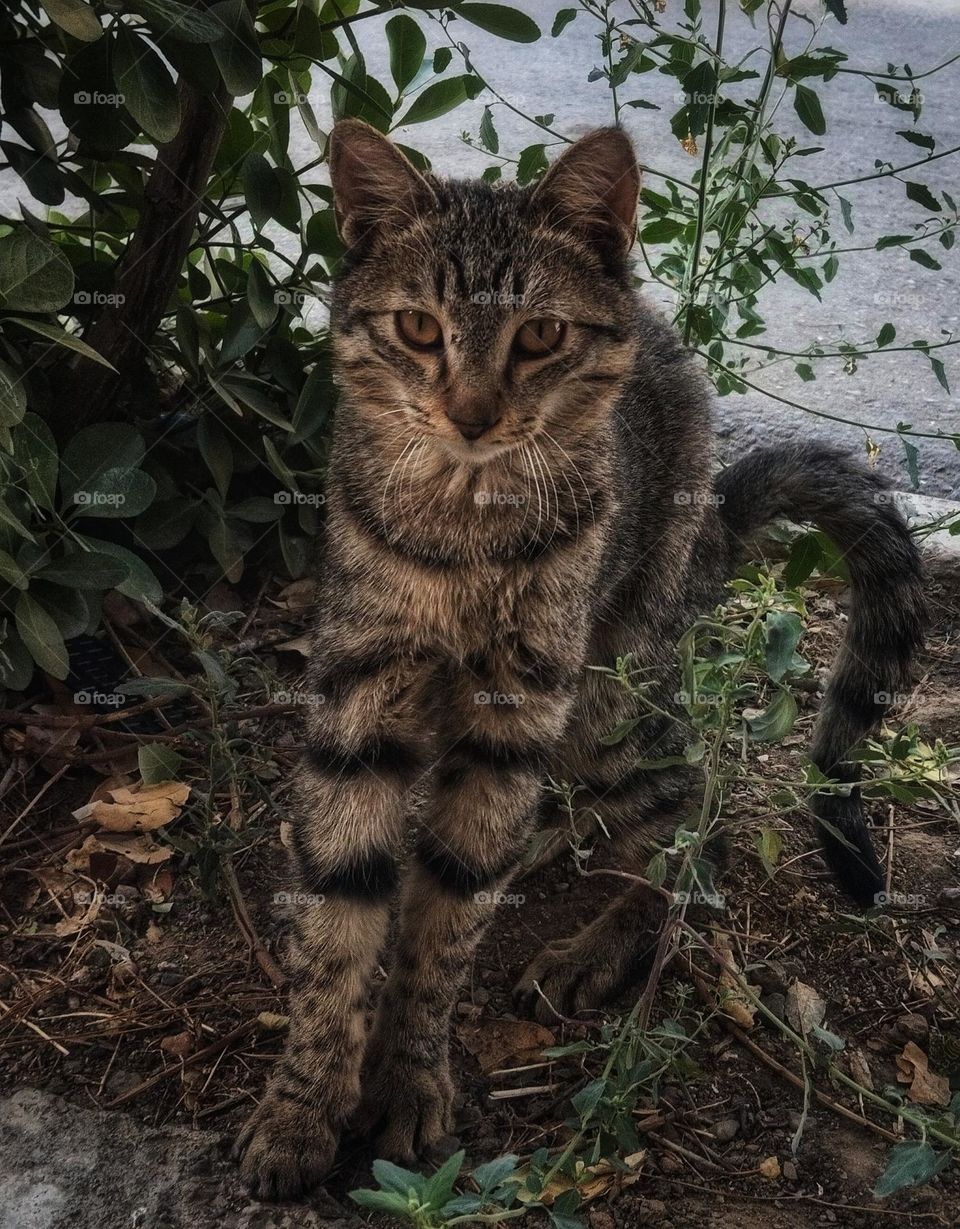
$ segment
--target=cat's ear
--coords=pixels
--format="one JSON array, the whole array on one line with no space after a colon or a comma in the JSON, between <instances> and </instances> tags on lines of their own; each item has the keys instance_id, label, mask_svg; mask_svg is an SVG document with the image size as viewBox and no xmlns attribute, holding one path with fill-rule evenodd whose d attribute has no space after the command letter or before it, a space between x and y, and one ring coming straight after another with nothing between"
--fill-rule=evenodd
<instances>
[{"instance_id":1,"label":"cat's ear","mask_svg":"<svg viewBox=\"0 0 960 1229\"><path fill-rule=\"evenodd\" d=\"M328 156L336 217L342 238L348 244L353 244L373 227L421 210L434 200L434 193L427 182L394 144L373 127L358 119L344 119L335 124L330 135Z\"/></svg>"},{"instance_id":2,"label":"cat's ear","mask_svg":"<svg viewBox=\"0 0 960 1229\"><path fill-rule=\"evenodd\" d=\"M570 146L553 165L535 189L534 200L545 212L552 225L581 232L613 245L620 254L626 254L635 239L637 202L640 186L640 174L631 141L621 129L603 128L588 134Z\"/></svg>"}]
</instances>

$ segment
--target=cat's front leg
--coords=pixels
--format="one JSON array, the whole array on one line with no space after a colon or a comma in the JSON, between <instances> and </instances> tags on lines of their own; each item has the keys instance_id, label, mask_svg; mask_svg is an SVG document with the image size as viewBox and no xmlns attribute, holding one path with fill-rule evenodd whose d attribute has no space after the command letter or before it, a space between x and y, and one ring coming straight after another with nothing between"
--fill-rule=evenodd
<instances>
[{"instance_id":1,"label":"cat's front leg","mask_svg":"<svg viewBox=\"0 0 960 1229\"><path fill-rule=\"evenodd\" d=\"M373 1135L376 1154L408 1163L451 1130L452 1083L448 1057L449 1020L459 987L469 972L476 947L508 889L530 834L540 794L545 761L565 725L577 664L567 645L542 665L536 677L519 675L512 655L480 680L465 673L444 707L454 733L435 768L413 864L405 882L397 950L367 1051L359 1126Z\"/></svg>"},{"instance_id":2,"label":"cat's front leg","mask_svg":"<svg viewBox=\"0 0 960 1229\"><path fill-rule=\"evenodd\" d=\"M292 836L297 888L292 896L290 1037L261 1101L239 1135L235 1151L252 1192L264 1198L293 1198L317 1184L332 1164L341 1129L357 1103L364 1044L364 1014L369 985L386 932L389 902L396 881L396 861L406 825L410 790L420 774L425 756L417 699L423 671L399 658L364 653L355 643L349 652L350 637L345 630L330 639L339 647L335 663L326 667L317 659L308 686L317 703L310 716L306 754L300 773Z\"/></svg>"}]
</instances>

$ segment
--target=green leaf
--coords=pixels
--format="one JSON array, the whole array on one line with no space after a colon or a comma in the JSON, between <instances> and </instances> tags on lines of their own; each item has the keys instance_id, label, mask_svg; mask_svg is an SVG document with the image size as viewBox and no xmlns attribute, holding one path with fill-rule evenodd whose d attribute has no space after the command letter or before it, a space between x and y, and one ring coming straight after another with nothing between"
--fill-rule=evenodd
<instances>
[{"instance_id":1,"label":"green leaf","mask_svg":"<svg viewBox=\"0 0 960 1229\"><path fill-rule=\"evenodd\" d=\"M132 425L121 422L107 422L93 425L82 429L69 440L63 452L60 467L60 483L65 502L70 503L73 493L92 487L100 473L114 467L134 468L143 459L145 449L143 438Z\"/></svg>"},{"instance_id":2,"label":"green leaf","mask_svg":"<svg viewBox=\"0 0 960 1229\"><path fill-rule=\"evenodd\" d=\"M803 624L798 614L792 611L770 611L764 623L765 645L765 660L768 674L773 681L779 683L787 673L797 670L795 650L803 631Z\"/></svg>"},{"instance_id":3,"label":"green leaf","mask_svg":"<svg viewBox=\"0 0 960 1229\"><path fill-rule=\"evenodd\" d=\"M389 50L391 74L398 91L402 93L405 88L414 78L420 70L426 51L426 39L417 22L409 16L401 13L391 18L385 26Z\"/></svg>"},{"instance_id":4,"label":"green leaf","mask_svg":"<svg viewBox=\"0 0 960 1229\"><path fill-rule=\"evenodd\" d=\"M479 79L470 73L434 82L424 88L416 97L408 109L398 122L398 127L429 121L437 118L476 96L483 88Z\"/></svg>"},{"instance_id":5,"label":"green leaf","mask_svg":"<svg viewBox=\"0 0 960 1229\"><path fill-rule=\"evenodd\" d=\"M0 686L13 691L23 691L28 686L34 671L34 663L15 628L6 622L4 638L0 642ZM0 633L4 630L0 623Z\"/></svg>"},{"instance_id":6,"label":"green leaf","mask_svg":"<svg viewBox=\"0 0 960 1229\"><path fill-rule=\"evenodd\" d=\"M113 588L127 578L127 569L119 560L95 552L75 551L65 557L52 561L36 571L35 575L38 579L62 585L66 588L102 590Z\"/></svg>"},{"instance_id":7,"label":"green leaf","mask_svg":"<svg viewBox=\"0 0 960 1229\"><path fill-rule=\"evenodd\" d=\"M830 13L837 19L840 24L847 24L847 15L845 7L845 0L824 0L825 6Z\"/></svg>"},{"instance_id":8,"label":"green leaf","mask_svg":"<svg viewBox=\"0 0 960 1229\"><path fill-rule=\"evenodd\" d=\"M95 550L116 559L126 570L125 578L113 586L119 592L130 599L142 602L149 601L157 605L163 598L163 589L155 574L143 559L125 546L106 540L102 540L83 535L81 540Z\"/></svg>"},{"instance_id":9,"label":"green leaf","mask_svg":"<svg viewBox=\"0 0 960 1229\"><path fill-rule=\"evenodd\" d=\"M450 1156L427 1182L424 1193L431 1208L439 1210L448 1202L452 1195L455 1182L461 1171L465 1157L465 1150L460 1150Z\"/></svg>"},{"instance_id":10,"label":"green leaf","mask_svg":"<svg viewBox=\"0 0 960 1229\"><path fill-rule=\"evenodd\" d=\"M0 359L0 425L10 427L20 423L26 411L27 399L21 376Z\"/></svg>"},{"instance_id":11,"label":"green leaf","mask_svg":"<svg viewBox=\"0 0 960 1229\"><path fill-rule=\"evenodd\" d=\"M16 588L22 590L27 590L29 583L29 579L27 575L13 557L6 551L0 549L0 576Z\"/></svg>"},{"instance_id":12,"label":"green leaf","mask_svg":"<svg viewBox=\"0 0 960 1229\"><path fill-rule=\"evenodd\" d=\"M588 1119L593 1113L606 1091L606 1079L598 1078L590 1082L571 1099L572 1106L582 1120Z\"/></svg>"},{"instance_id":13,"label":"green leaf","mask_svg":"<svg viewBox=\"0 0 960 1229\"><path fill-rule=\"evenodd\" d=\"M936 147L936 142L933 137L914 130L898 130L897 134L910 143L921 147L933 152Z\"/></svg>"},{"instance_id":14,"label":"green leaf","mask_svg":"<svg viewBox=\"0 0 960 1229\"><path fill-rule=\"evenodd\" d=\"M11 316L8 321L37 333L42 336L95 362L111 371L115 370L112 364L79 337L68 332L59 326L43 321Z\"/></svg>"},{"instance_id":15,"label":"green leaf","mask_svg":"<svg viewBox=\"0 0 960 1229\"><path fill-rule=\"evenodd\" d=\"M932 211L939 212L943 210L940 203L927 186L919 182L907 181L905 185L906 195L908 199Z\"/></svg>"},{"instance_id":16,"label":"green leaf","mask_svg":"<svg viewBox=\"0 0 960 1229\"><path fill-rule=\"evenodd\" d=\"M392 1215L404 1220L408 1220L409 1203L405 1194L389 1191L381 1191L370 1189L358 1189L348 1193L349 1197L359 1206L375 1211L381 1211Z\"/></svg>"},{"instance_id":17,"label":"green leaf","mask_svg":"<svg viewBox=\"0 0 960 1229\"><path fill-rule=\"evenodd\" d=\"M560 9L556 15L551 30L551 36L555 38L577 17L578 10L574 9Z\"/></svg>"},{"instance_id":18,"label":"green leaf","mask_svg":"<svg viewBox=\"0 0 960 1229\"><path fill-rule=\"evenodd\" d=\"M86 517L113 519L133 517L145 511L152 502L156 492L156 484L150 476L140 469L117 466L103 470L81 490L74 491L74 503L80 515Z\"/></svg>"},{"instance_id":19,"label":"green leaf","mask_svg":"<svg viewBox=\"0 0 960 1229\"><path fill-rule=\"evenodd\" d=\"M492 112L488 105L483 111L479 131L480 138L485 148L493 154L497 154L499 150L499 140L494 126Z\"/></svg>"},{"instance_id":20,"label":"green leaf","mask_svg":"<svg viewBox=\"0 0 960 1229\"><path fill-rule=\"evenodd\" d=\"M906 1187L924 1184L943 1170L950 1162L950 1152L937 1153L928 1142L911 1141L895 1145L888 1154L887 1166L873 1190L874 1197L884 1198Z\"/></svg>"},{"instance_id":21,"label":"green leaf","mask_svg":"<svg viewBox=\"0 0 960 1229\"><path fill-rule=\"evenodd\" d=\"M670 242L677 238L684 232L686 224L678 220L664 217L655 219L642 228L640 235L642 242L653 244L661 244Z\"/></svg>"},{"instance_id":22,"label":"green leaf","mask_svg":"<svg viewBox=\"0 0 960 1229\"><path fill-rule=\"evenodd\" d=\"M251 14L244 0L222 0L208 9L208 14L219 22L222 31L219 39L211 44L213 54L226 86L235 97L242 97L254 92L263 77L263 67L258 39Z\"/></svg>"},{"instance_id":23,"label":"green leaf","mask_svg":"<svg viewBox=\"0 0 960 1229\"><path fill-rule=\"evenodd\" d=\"M55 678L61 680L65 679L69 671L68 656L62 635L55 621L29 593L24 592L19 595L15 609L15 620L18 633L34 661L44 670Z\"/></svg>"},{"instance_id":24,"label":"green leaf","mask_svg":"<svg viewBox=\"0 0 960 1229\"><path fill-rule=\"evenodd\" d=\"M138 766L143 783L148 786L175 780L182 758L173 748L161 743L147 743L138 748Z\"/></svg>"},{"instance_id":25,"label":"green leaf","mask_svg":"<svg viewBox=\"0 0 960 1229\"><path fill-rule=\"evenodd\" d=\"M792 729L798 713L796 701L789 691L781 688L767 708L756 717L747 721L748 730L750 739L755 741L774 742L782 740Z\"/></svg>"},{"instance_id":26,"label":"green leaf","mask_svg":"<svg viewBox=\"0 0 960 1229\"><path fill-rule=\"evenodd\" d=\"M795 89L794 108L802 123L812 132L816 135L823 135L826 131L826 124L819 98L811 88L798 83Z\"/></svg>"},{"instance_id":27,"label":"green leaf","mask_svg":"<svg viewBox=\"0 0 960 1229\"><path fill-rule=\"evenodd\" d=\"M774 878L776 871L776 866L783 848L783 840L779 833L774 828L764 827L759 833L755 834L754 840L766 872L769 878Z\"/></svg>"},{"instance_id":28,"label":"green leaf","mask_svg":"<svg viewBox=\"0 0 960 1229\"><path fill-rule=\"evenodd\" d=\"M517 167L517 182L521 185L527 185L546 171L548 165L544 144L535 144L524 149L520 155Z\"/></svg>"},{"instance_id":29,"label":"green leaf","mask_svg":"<svg viewBox=\"0 0 960 1229\"><path fill-rule=\"evenodd\" d=\"M280 206L282 197L282 188L274 170L263 156L257 152L251 152L244 160L241 171L245 200L255 227L259 231L270 218L274 217Z\"/></svg>"},{"instance_id":30,"label":"green leaf","mask_svg":"<svg viewBox=\"0 0 960 1229\"><path fill-rule=\"evenodd\" d=\"M74 37L85 42L93 42L102 35L103 29L98 18L91 5L84 0L41 0L43 7L53 23Z\"/></svg>"},{"instance_id":31,"label":"green leaf","mask_svg":"<svg viewBox=\"0 0 960 1229\"><path fill-rule=\"evenodd\" d=\"M790 588L795 588L809 578L820 562L822 551L816 536L812 533L804 533L794 543L783 574L784 583Z\"/></svg>"},{"instance_id":32,"label":"green leaf","mask_svg":"<svg viewBox=\"0 0 960 1229\"><path fill-rule=\"evenodd\" d=\"M532 18L518 10L503 5L486 3L459 3L451 6L458 15L473 24L499 37L513 41L524 43L536 42L541 36L541 31Z\"/></svg>"},{"instance_id":33,"label":"green leaf","mask_svg":"<svg viewBox=\"0 0 960 1229\"><path fill-rule=\"evenodd\" d=\"M919 488L919 448L901 434L901 441L904 449L908 474L912 489L916 492Z\"/></svg>"},{"instance_id":34,"label":"green leaf","mask_svg":"<svg viewBox=\"0 0 960 1229\"><path fill-rule=\"evenodd\" d=\"M881 328L876 338L876 343L878 347L883 347L890 344L896 338L896 329L892 323L886 322Z\"/></svg>"},{"instance_id":35,"label":"green leaf","mask_svg":"<svg viewBox=\"0 0 960 1229\"><path fill-rule=\"evenodd\" d=\"M0 240L0 306L8 310L24 310L32 312L50 312L59 310L70 301L74 288L74 273L67 256L51 242L39 236L29 227L21 225Z\"/></svg>"},{"instance_id":36,"label":"green leaf","mask_svg":"<svg viewBox=\"0 0 960 1229\"><path fill-rule=\"evenodd\" d=\"M422 1193L426 1180L423 1175L409 1170L383 1159L378 1159L373 1162L372 1168L373 1176L384 1190L391 1191L404 1196L411 1190Z\"/></svg>"},{"instance_id":37,"label":"green leaf","mask_svg":"<svg viewBox=\"0 0 960 1229\"><path fill-rule=\"evenodd\" d=\"M130 7L145 16L156 30L169 34L179 41L192 44L211 43L223 37L223 27L217 19L206 14L202 9L191 7L176 0L130 0Z\"/></svg>"},{"instance_id":38,"label":"green leaf","mask_svg":"<svg viewBox=\"0 0 960 1229\"><path fill-rule=\"evenodd\" d=\"M197 443L202 457L214 479L218 491L222 500L226 499L227 493L234 471L235 462L233 448L229 438L212 414L208 413L201 417L197 429Z\"/></svg>"},{"instance_id":39,"label":"green leaf","mask_svg":"<svg viewBox=\"0 0 960 1229\"><path fill-rule=\"evenodd\" d=\"M942 388L949 394L950 390L943 361L931 356L927 356L930 357L931 366L938 381Z\"/></svg>"},{"instance_id":40,"label":"green leaf","mask_svg":"<svg viewBox=\"0 0 960 1229\"><path fill-rule=\"evenodd\" d=\"M940 270L943 266L923 248L909 250L910 259L919 264L925 268L933 270Z\"/></svg>"},{"instance_id":41,"label":"green leaf","mask_svg":"<svg viewBox=\"0 0 960 1229\"><path fill-rule=\"evenodd\" d=\"M124 24L118 23L113 59L115 79L127 109L143 130L161 144L171 141L180 130L181 112L176 86L162 59L145 40L134 33Z\"/></svg>"},{"instance_id":42,"label":"green leaf","mask_svg":"<svg viewBox=\"0 0 960 1229\"><path fill-rule=\"evenodd\" d=\"M246 298L257 325L264 330L268 329L275 319L279 309L274 287L263 265L259 260L253 259L249 268L246 287Z\"/></svg>"}]
</instances>

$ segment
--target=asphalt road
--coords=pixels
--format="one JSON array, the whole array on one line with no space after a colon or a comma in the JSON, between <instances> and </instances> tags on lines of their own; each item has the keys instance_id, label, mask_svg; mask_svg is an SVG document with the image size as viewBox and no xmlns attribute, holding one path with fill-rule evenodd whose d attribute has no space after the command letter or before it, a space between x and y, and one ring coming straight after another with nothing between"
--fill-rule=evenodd
<instances>
[{"instance_id":1,"label":"asphalt road","mask_svg":"<svg viewBox=\"0 0 960 1229\"><path fill-rule=\"evenodd\" d=\"M764 290L760 305L771 344L798 351L816 341L831 349L839 339L869 343L888 320L897 327L897 345L921 337L933 343L958 330L958 250L933 249L943 266L939 272L923 269L900 250L871 251L879 235L907 231L928 212L905 198L903 185L885 178L842 188L852 203L856 231L841 242L868 250L841 255L838 276L825 288L820 303L786 278ZM554 114L553 128L572 136L612 120L611 94L604 80L588 82L588 73L601 62L597 23L582 13L556 40L549 33L556 10L574 0L516 0L540 25L545 37L533 44L505 43L462 21L454 23L455 36L469 44L477 71L526 116ZM960 365L951 347L940 351L954 394L946 394L923 357L891 351L860 363L856 373L846 374L841 359L818 362L816 382L803 382L787 362L759 375L756 382L773 393L830 415L889 428L906 421L919 431L960 432ZM847 0L848 26L831 21L822 41L847 52L850 66L878 70L908 62L916 76L960 53L960 7L955 0ZM909 115L878 103L871 82L842 73L825 85L816 82L828 123L824 152L798 161L796 174L815 185L872 174L877 158L903 165L925 154L895 132L912 126ZM724 451L732 458L758 443L813 435L863 449L868 432L799 411L752 392L717 399L717 424ZM696 164L671 135L667 119L677 106L674 79L652 73L629 79L621 99L642 97L663 107L660 111L624 108L622 118L647 166L688 179ZM463 142L462 132L476 133L487 94L431 123L398 130L397 138L426 152L440 174L477 175L493 159ZM922 82L924 109L918 129L936 138L938 151L953 147L960 131L960 60ZM960 497L960 452L948 441L917 440L921 491L932 495ZM544 137L533 123L500 104L494 109L502 154L511 156ZM371 74L390 83L383 18L358 22L353 28ZM960 198L960 153L911 172L909 176ZM766 37L762 29L754 33L737 5L728 3L727 48L743 53ZM909 485L900 439L874 430L869 437L882 448L880 462L903 487ZM24 185L9 171L0 173L0 211L14 213ZM323 129L332 122L326 80L318 73L310 101ZM799 125L788 99L777 114L781 132L801 135L803 145L821 144ZM316 157L316 145L296 124L291 153L296 166ZM446 41L438 25L424 19L430 50ZM819 16L819 0L797 0L793 11ZM705 27L712 30L718 0L704 0ZM798 23L787 51L796 54L803 31ZM668 13L682 14L681 0L668 0ZM620 18L631 15L625 0L617 0ZM646 182L656 190L664 182L651 173ZM281 246L292 245L292 236L277 233ZM663 302L659 286L647 292Z\"/></svg>"}]
</instances>

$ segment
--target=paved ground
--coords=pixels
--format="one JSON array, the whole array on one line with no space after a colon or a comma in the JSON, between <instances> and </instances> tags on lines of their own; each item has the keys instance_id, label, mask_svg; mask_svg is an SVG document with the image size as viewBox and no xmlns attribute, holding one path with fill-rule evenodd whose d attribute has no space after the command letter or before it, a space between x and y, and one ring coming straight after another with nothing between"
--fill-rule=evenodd
<instances>
[{"instance_id":1,"label":"paved ground","mask_svg":"<svg viewBox=\"0 0 960 1229\"><path fill-rule=\"evenodd\" d=\"M763 305L770 341L797 351L812 341L871 340L888 319L898 327L898 341L937 340L958 325L958 250L942 253L943 271L925 271L899 251L848 254L820 304L788 280L765 291ZM471 48L478 71L527 116L553 113L557 130L572 135L611 120L610 92L603 81L588 83L587 74L600 60L596 23L582 14L555 40L548 33L560 0L518 0L543 28L545 38L528 46L501 41L461 21L453 29ZM857 375L845 375L840 361L821 362L816 383L803 383L786 364L758 380L771 391L827 413L889 427L904 420L925 431L960 431L958 401L941 390L924 358L891 353L862 364ZM827 41L848 53L852 66L882 70L891 61L921 73L960 52L960 8L954 0L846 0L850 18L846 28L831 21ZM828 151L803 160L802 177L819 184L871 173L878 157L902 164L924 151L894 135L910 118L876 102L872 84L842 73L821 90L828 123ZM756 442L816 434L862 448L865 433L796 411L752 393L720 400L717 426L728 454L736 455ZM625 108L622 119L648 165L688 178L694 165L669 132L666 119L676 108L674 80L654 73L631 79L621 97L642 97L663 105L663 112ZM484 97L433 122L397 133L400 139L425 151L440 172L477 174L490 160L461 142L464 129L476 133ZM857 230L850 244L863 245L921 218L925 211L905 199L902 185L885 179L843 189L853 204ZM960 62L923 81L925 107L920 129L936 137L939 149L950 149L960 128ZM938 496L960 495L960 453L950 443L921 442L921 491ZM354 29L371 71L379 80L390 81L382 19L359 22ZM535 126L500 106L495 109L503 153L512 154L539 139ZM958 187L957 158L946 158L915 174L936 189ZM736 4L728 7L727 47L746 51L756 38ZM900 441L876 434L886 451L881 463L907 486ZM14 212L23 184L9 171L0 173L0 211ZM330 125L329 96L320 73L311 101L323 127ZM317 147L301 129L294 137L294 161L303 164L315 156ZM960 390L960 368L949 349L943 352L952 383ZM788 102L781 112L784 130L801 132ZM795 11L819 14L819 0L796 0ZM425 19L431 49L443 41L439 28ZM704 0L710 26L717 0ZM680 0L671 0L672 11L681 12Z\"/></svg>"}]
</instances>

